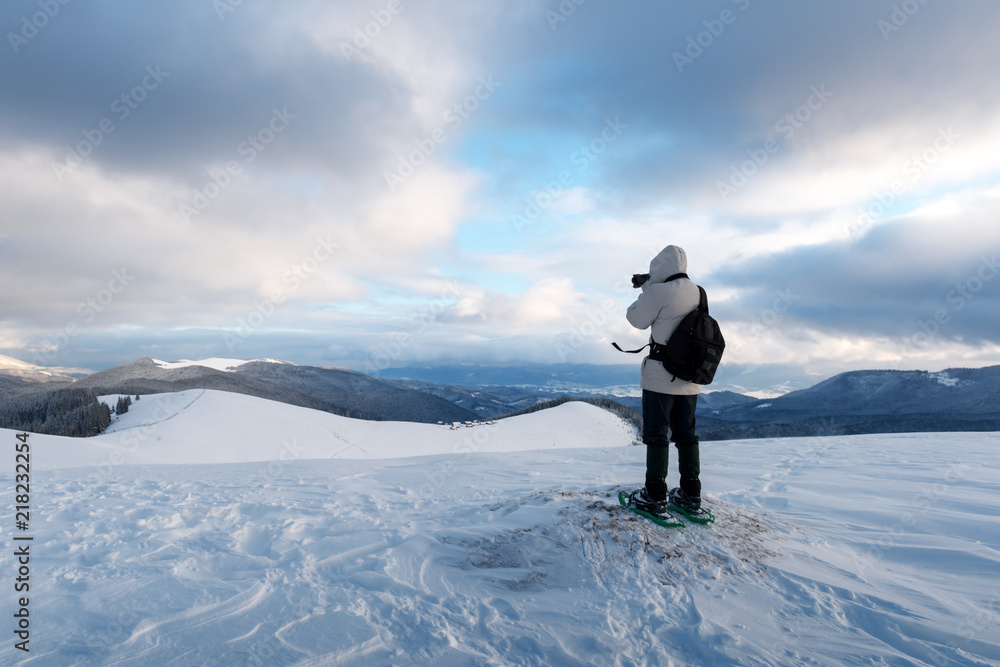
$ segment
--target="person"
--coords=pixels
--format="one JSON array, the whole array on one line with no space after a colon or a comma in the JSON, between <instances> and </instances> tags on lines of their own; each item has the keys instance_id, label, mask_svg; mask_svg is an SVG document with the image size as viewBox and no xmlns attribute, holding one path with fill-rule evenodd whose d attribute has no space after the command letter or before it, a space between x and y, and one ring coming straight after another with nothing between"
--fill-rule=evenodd
<instances>
[{"instance_id":1,"label":"person","mask_svg":"<svg viewBox=\"0 0 1000 667\"><path fill-rule=\"evenodd\" d=\"M641 367L643 442L647 446L645 486L631 495L630 500L636 507L660 514L669 502L696 514L701 508L701 494L699 440L696 432L695 412L701 385L676 378L658 361L646 356ZM631 325L640 330L651 329L651 342L666 343L682 319L700 304L699 288L687 275L687 258L684 249L670 244L651 260L648 277L636 275L632 283L643 291L628 309L626 317ZM668 492L669 435L673 438L677 450L680 485Z\"/></svg>"}]
</instances>

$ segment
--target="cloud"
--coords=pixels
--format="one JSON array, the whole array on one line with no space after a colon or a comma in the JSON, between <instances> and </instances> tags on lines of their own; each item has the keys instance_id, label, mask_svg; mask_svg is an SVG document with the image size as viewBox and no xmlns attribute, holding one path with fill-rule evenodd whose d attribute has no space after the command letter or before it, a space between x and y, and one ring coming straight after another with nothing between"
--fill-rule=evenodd
<instances>
[{"instance_id":1,"label":"cloud","mask_svg":"<svg viewBox=\"0 0 1000 667\"><path fill-rule=\"evenodd\" d=\"M296 3L273 4L268 12L247 8L221 22L210 4L183 2L146 8L142 11L100 1L84 7L66 6L38 38L15 55L6 54L0 82L11 93L1 115L7 143L53 147L65 162L65 149L87 141L86 132L97 138L103 119L113 126L85 159L113 170L163 173L194 183L202 180L204 165L235 158L240 143L262 129L275 108L288 110L297 117L287 140L269 148L271 163L323 170L346 177L358 173L359 160L376 160L384 137L406 133L407 87L388 70L377 70L321 52L303 34L303 18ZM148 76L151 69L161 73L155 80ZM384 113L365 113L375 105ZM357 131L363 117L365 132ZM9 5L4 14L17 13Z\"/></svg>"},{"instance_id":2,"label":"cloud","mask_svg":"<svg viewBox=\"0 0 1000 667\"><path fill-rule=\"evenodd\" d=\"M714 272L709 281L730 288L732 297L715 305L717 316L730 322L741 352L752 349L755 359L786 360L828 357L846 362L911 359L939 360L945 357L987 359L997 346L999 270L995 249L1000 248L1000 232L993 223L998 194L995 189L968 192L950 199L950 205L936 205L870 229L858 240L842 240L760 254Z\"/></svg>"},{"instance_id":3,"label":"cloud","mask_svg":"<svg viewBox=\"0 0 1000 667\"><path fill-rule=\"evenodd\" d=\"M569 278L549 278L536 283L520 294L513 296L493 291L485 291L477 295L463 297L447 315L447 321L460 324L473 324L509 326L521 326L550 325L561 321L565 318L567 309L579 304L583 295L575 291Z\"/></svg>"},{"instance_id":4,"label":"cloud","mask_svg":"<svg viewBox=\"0 0 1000 667\"><path fill-rule=\"evenodd\" d=\"M295 0L239 4L220 14L211 2L179 2L135 9L103 1L67 4L28 40L0 51L0 193L0 279L12 286L0 295L1 353L46 347L71 322L81 330L58 349L62 365L96 365L154 350L161 357L227 356L224 336L260 319L237 350L307 362L364 363L377 345L420 331L392 362L421 359L553 361L559 348L574 360L619 363L608 342L643 339L623 319L633 294L626 281L671 242L687 249L693 277L710 288L713 308L745 343L747 363L767 363L766 354L826 370L886 358L945 310L932 344L913 347L911 359L988 359L997 328L994 282L974 283L999 241L994 231L1000 135L994 5L926 3L891 31L893 7L855 0L831 6L786 2L576 4L569 14L554 0L466 3L442 0L397 5ZM0 7L0 23L16 33L38 4L20 1ZM104 306L100 304L116 270L135 277ZM524 226L513 223L533 205L539 209Z\"/></svg>"}]
</instances>

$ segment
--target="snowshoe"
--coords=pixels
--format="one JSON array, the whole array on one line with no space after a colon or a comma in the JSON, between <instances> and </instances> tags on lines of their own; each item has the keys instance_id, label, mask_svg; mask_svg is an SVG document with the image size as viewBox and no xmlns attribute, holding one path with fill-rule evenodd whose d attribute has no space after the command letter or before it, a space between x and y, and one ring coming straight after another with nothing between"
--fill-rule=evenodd
<instances>
[{"instance_id":1,"label":"snowshoe","mask_svg":"<svg viewBox=\"0 0 1000 667\"><path fill-rule=\"evenodd\" d=\"M668 510L675 511L683 515L693 521L700 523L714 523L715 517L709 512L701 507L701 501L700 496L696 497L690 496L678 487L676 487L670 490L666 504Z\"/></svg>"},{"instance_id":2,"label":"snowshoe","mask_svg":"<svg viewBox=\"0 0 1000 667\"><path fill-rule=\"evenodd\" d=\"M623 492L619 492L618 496L620 504L631 511L647 518L664 527L683 527L684 523L665 509L664 503L655 501L644 495L645 488L628 495Z\"/></svg>"}]
</instances>

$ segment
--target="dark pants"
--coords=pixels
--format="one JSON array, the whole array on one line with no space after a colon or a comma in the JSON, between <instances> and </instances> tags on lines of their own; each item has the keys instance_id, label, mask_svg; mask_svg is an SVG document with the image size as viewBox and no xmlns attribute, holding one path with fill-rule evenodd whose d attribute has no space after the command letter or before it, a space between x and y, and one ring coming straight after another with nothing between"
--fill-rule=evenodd
<instances>
[{"instance_id":1,"label":"dark pants","mask_svg":"<svg viewBox=\"0 0 1000 667\"><path fill-rule=\"evenodd\" d=\"M666 479L668 470L670 435L677 446L681 488L690 496L700 497L700 459L695 414L698 395L670 395L643 389L642 397L643 409L643 441L647 446L646 488L655 499L665 498L667 490Z\"/></svg>"}]
</instances>

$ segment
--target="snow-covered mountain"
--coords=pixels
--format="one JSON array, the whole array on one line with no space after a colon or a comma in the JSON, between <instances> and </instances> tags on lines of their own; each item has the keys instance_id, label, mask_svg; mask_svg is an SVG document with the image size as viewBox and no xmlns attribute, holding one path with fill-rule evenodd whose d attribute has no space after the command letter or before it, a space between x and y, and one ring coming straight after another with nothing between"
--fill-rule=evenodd
<instances>
[{"instance_id":1,"label":"snow-covered mountain","mask_svg":"<svg viewBox=\"0 0 1000 667\"><path fill-rule=\"evenodd\" d=\"M810 388L767 399L738 402L699 414L699 430L706 438L727 439L743 437L852 434L861 433L943 431L1000 431L1000 365L977 369L947 369L940 372L883 370L846 372L828 379Z\"/></svg>"},{"instance_id":2,"label":"snow-covered mountain","mask_svg":"<svg viewBox=\"0 0 1000 667\"><path fill-rule=\"evenodd\" d=\"M451 380L471 382L475 377L485 381L514 380L529 382L518 386L437 384L423 380L383 379L342 368L318 368L269 359L250 360L214 359L169 362L146 358L76 380L72 385L105 393L159 393L205 388L236 392L343 415L374 420L401 420L427 423L476 420L511 413L565 393L577 397L610 397L627 407L641 412L638 385L601 387L574 382L574 378L593 382L595 378L610 381L624 377L621 367L611 367L603 376L588 366L556 365L549 368L445 367L437 373L425 368L425 373ZM977 369L948 369L940 372L912 371L855 371L837 375L807 389L763 400L708 387L698 401L699 433L703 440L896 432L979 431L1000 430L1000 366ZM55 382L32 385L36 389L66 385ZM0 396L4 376L0 373Z\"/></svg>"},{"instance_id":3,"label":"snow-covered mountain","mask_svg":"<svg viewBox=\"0 0 1000 667\"><path fill-rule=\"evenodd\" d=\"M262 362L289 365L295 365L290 362L271 359L259 359L245 360L225 358L210 358L198 360L181 360L172 362L168 362L150 358L157 367L170 370L182 368L203 367L221 371L234 371L247 364L255 362Z\"/></svg>"},{"instance_id":4,"label":"snow-covered mountain","mask_svg":"<svg viewBox=\"0 0 1000 667\"><path fill-rule=\"evenodd\" d=\"M364 419L427 422L472 420L478 418L476 414L436 396L393 384L365 374L341 368L318 368L271 360L212 359L193 361L166 362L146 357L134 362L95 373L76 382L74 386L92 389L99 393L166 393L198 388L214 389L281 401L290 404Z\"/></svg>"},{"instance_id":5,"label":"snow-covered mountain","mask_svg":"<svg viewBox=\"0 0 1000 667\"><path fill-rule=\"evenodd\" d=\"M60 382L71 382L75 379L88 375L92 372L86 369L55 367L44 367L29 363L4 355L0 355L0 391L20 388L37 383Z\"/></svg>"},{"instance_id":6,"label":"snow-covered mountain","mask_svg":"<svg viewBox=\"0 0 1000 667\"><path fill-rule=\"evenodd\" d=\"M1000 366L977 369L948 369L938 372L877 370L845 372L805 389L760 399L710 386L701 395L698 402L699 432L703 440L896 432L1000 430ZM538 401L539 397L565 394L580 397L607 396L636 411L642 411L636 370L630 366L608 366L605 371L593 366L564 364L548 366L514 367L449 366L436 369L409 368L385 370L382 375L411 377L409 386L445 398L480 415L499 415ZM435 385L432 379L453 384ZM602 384L615 382L632 383L628 385ZM510 387L495 383L510 382Z\"/></svg>"},{"instance_id":7,"label":"snow-covered mountain","mask_svg":"<svg viewBox=\"0 0 1000 667\"><path fill-rule=\"evenodd\" d=\"M17 650L12 633L0 647L0 663L42 665L668 665L985 665L1000 662L997 628L1000 617L1000 472L997 433L876 435L705 443L702 456L706 501L719 518L715 526L665 530L617 506L615 493L641 483L645 448L632 446L632 430L607 412L581 402L478 426L359 421L243 395L195 390L144 396L103 435L86 440L29 434L31 468L29 529L16 530L13 474L16 433L0 430L9 452L0 466L9 495L0 522L7 539L0 565L12 583L17 566L12 537L30 536L30 654ZM2 602L11 629L20 603L12 591Z\"/></svg>"},{"instance_id":8,"label":"snow-covered mountain","mask_svg":"<svg viewBox=\"0 0 1000 667\"><path fill-rule=\"evenodd\" d=\"M607 393L607 389L618 386L628 386L633 393L639 377L638 361L630 364L604 365L559 363L551 364L493 366L473 364L441 365L431 367L414 365L397 368L389 368L373 373L379 377L415 380L432 384L482 388L491 387L516 387L549 394L575 393L583 391Z\"/></svg>"}]
</instances>

